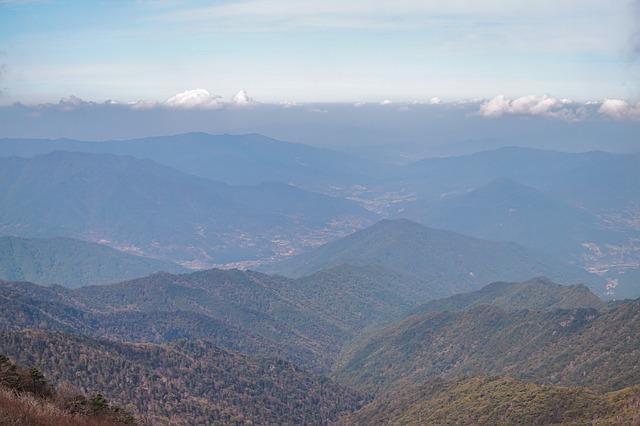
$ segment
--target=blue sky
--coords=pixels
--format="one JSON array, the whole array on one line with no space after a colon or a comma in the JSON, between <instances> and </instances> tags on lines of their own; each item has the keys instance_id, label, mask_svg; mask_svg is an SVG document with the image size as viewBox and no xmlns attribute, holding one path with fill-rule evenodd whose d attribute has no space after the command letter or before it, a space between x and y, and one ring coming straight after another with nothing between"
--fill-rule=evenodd
<instances>
[{"instance_id":1,"label":"blue sky","mask_svg":"<svg viewBox=\"0 0 640 426\"><path fill-rule=\"evenodd\" d=\"M507 0L467 1L451 0L444 2L410 0L382 1L315 1L285 0L197 1L106 1L0 0L0 62L2 66L0 104L53 102L71 95L94 101L166 100L175 94L199 87L228 99L242 88L261 102L365 102L426 100L436 97L447 99L490 98L501 93L510 97L545 94L582 101L607 98L639 100L640 62L634 56L634 38L638 41L638 4L627 0L549 0L529 1Z\"/></svg>"}]
</instances>

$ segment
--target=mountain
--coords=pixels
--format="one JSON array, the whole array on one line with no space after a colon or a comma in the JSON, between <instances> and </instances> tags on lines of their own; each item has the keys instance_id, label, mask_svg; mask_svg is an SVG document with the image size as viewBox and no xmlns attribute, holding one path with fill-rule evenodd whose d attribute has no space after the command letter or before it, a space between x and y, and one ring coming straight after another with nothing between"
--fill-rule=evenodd
<instances>
[{"instance_id":1,"label":"mountain","mask_svg":"<svg viewBox=\"0 0 640 426\"><path fill-rule=\"evenodd\" d=\"M244 352L284 358L310 369L326 370L339 351L342 345L351 335L351 330L343 329L320 310L295 298L291 299L280 288L287 285L286 279L235 270L210 270L190 274L176 275L163 273L112 285L92 286L71 290L58 287L43 287L28 283L0 282L0 300L3 310L0 314L0 325L14 329L38 328L119 340L165 343L183 339L207 339L219 346Z\"/></svg>"},{"instance_id":2,"label":"mountain","mask_svg":"<svg viewBox=\"0 0 640 426\"><path fill-rule=\"evenodd\" d=\"M36 368L27 369L10 361L5 355L0 354L0 418L4 424L67 426L101 426L132 425L137 424L133 418L119 407L111 404L100 393L89 398L67 385L56 388L50 384L43 374Z\"/></svg>"},{"instance_id":3,"label":"mountain","mask_svg":"<svg viewBox=\"0 0 640 426\"><path fill-rule=\"evenodd\" d=\"M158 274L139 279L107 286L84 287L74 292L76 299L89 309L107 312L129 311L146 313L187 311L206 316L240 330L244 334L257 336L264 340L276 343L287 358L309 368L325 369L350 334L321 311L301 298L293 297L284 289L295 286L290 280L258 273L235 270L209 270L182 275Z\"/></svg>"},{"instance_id":4,"label":"mountain","mask_svg":"<svg viewBox=\"0 0 640 426\"><path fill-rule=\"evenodd\" d=\"M603 391L615 390L640 383L640 371L635 367L640 361L638 350L640 343L640 299L611 305L601 310L590 308L539 310L528 309L512 310L493 305L470 305L469 309L437 312L425 309L425 313L412 315L372 336L365 338L346 350L343 358L337 365L336 377L345 383L365 389L380 391L411 383L416 384L433 377L453 378L473 374L510 375L522 380L546 384L569 386L584 386ZM582 289L574 288L575 292L582 293Z\"/></svg>"},{"instance_id":5,"label":"mountain","mask_svg":"<svg viewBox=\"0 0 640 426\"><path fill-rule=\"evenodd\" d=\"M632 207L640 196L640 153L618 154L597 151L578 153L572 153L516 147L506 147L499 149L479 152L469 155L426 159L406 166L402 176L399 180L423 194L435 197L445 194L458 193L485 185L498 178L508 178L568 201L570 205L586 207L590 210L599 211Z\"/></svg>"},{"instance_id":6,"label":"mountain","mask_svg":"<svg viewBox=\"0 0 640 426\"><path fill-rule=\"evenodd\" d=\"M514 311L526 309L538 310L572 309L587 308L602 309L607 305L583 285L563 285L555 283L544 277L539 277L523 282L493 282L476 291L454 295L447 298L430 301L414 309L412 314L424 314L436 312L455 311L461 311L473 307L483 305L493 305L509 311Z\"/></svg>"},{"instance_id":7,"label":"mountain","mask_svg":"<svg viewBox=\"0 0 640 426\"><path fill-rule=\"evenodd\" d=\"M67 382L87 393L101 392L109 399L122 406L148 424L177 424L325 424L360 407L367 400L363 396L335 383L324 377L306 373L289 363L275 359L254 358L231 351L220 349L208 343L199 341L181 341L170 345L130 344L34 330L0 331L0 350L23 365L33 365L46 372L53 383Z\"/></svg>"},{"instance_id":8,"label":"mountain","mask_svg":"<svg viewBox=\"0 0 640 426\"><path fill-rule=\"evenodd\" d=\"M177 273L184 272L183 268L170 262L137 256L113 249L104 245L67 238L30 239L14 237L0 237L0 279L11 281L27 281L43 284L58 284L70 288L96 284L112 283L143 276L160 271Z\"/></svg>"},{"instance_id":9,"label":"mountain","mask_svg":"<svg viewBox=\"0 0 640 426\"><path fill-rule=\"evenodd\" d=\"M312 370L327 371L344 344L368 329L400 319L413 307L425 299L416 282L382 268L342 265L295 280L248 271L230 270L210 270L178 275L163 273L115 284L85 287L73 290L58 286L44 287L26 282L0 282L0 327L16 329L37 328L125 341L163 343L184 339L202 339L210 341L220 347L247 353L284 358Z\"/></svg>"},{"instance_id":10,"label":"mountain","mask_svg":"<svg viewBox=\"0 0 640 426\"><path fill-rule=\"evenodd\" d=\"M631 387L618 391L601 394L587 388L541 385L519 381L508 377L474 377L448 381L433 379L417 387L409 387L380 400L376 400L341 420L340 424L349 425L394 424L463 424L486 425L529 424L535 425L584 424L612 425L621 424L637 424L640 420L637 407L640 396L640 386Z\"/></svg>"},{"instance_id":11,"label":"mountain","mask_svg":"<svg viewBox=\"0 0 640 426\"><path fill-rule=\"evenodd\" d=\"M282 184L264 184L258 187L231 186L186 174L150 161L115 155L55 152L31 158L0 158L0 184L5 190L0 193L0 232L27 237L64 236L102 242L111 246L155 257L173 260L185 265L198 266L268 258L346 233L371 221L374 215L350 201L309 192Z\"/></svg>"},{"instance_id":12,"label":"mountain","mask_svg":"<svg viewBox=\"0 0 640 426\"><path fill-rule=\"evenodd\" d=\"M411 281L421 283L416 287L421 289L423 301L475 289L493 281L518 281L541 275L548 276L557 281L569 283L581 282L604 291L599 278L580 269L512 243L486 241L443 230L432 229L404 219L381 221L370 227L281 262L263 267L262 270L297 277L342 264L361 266L376 265L405 276Z\"/></svg>"},{"instance_id":13,"label":"mountain","mask_svg":"<svg viewBox=\"0 0 640 426\"><path fill-rule=\"evenodd\" d=\"M503 241L510 241L576 262L586 250L583 244L594 243L599 245L610 244L622 244L625 240L625 234L606 228L605 223L593 214L583 209L570 206L536 189L505 178L498 178L483 186L462 194L442 198L436 201L419 202L408 207L401 215L416 220L429 226L453 231L480 238Z\"/></svg>"},{"instance_id":14,"label":"mountain","mask_svg":"<svg viewBox=\"0 0 640 426\"><path fill-rule=\"evenodd\" d=\"M57 331L79 335L107 338L120 341L162 343L172 342L183 339L203 339L211 342L217 346L250 354L291 359L302 365L311 364L312 355L302 349L280 344L275 340L235 326L233 321L220 320L204 314L185 310L163 311L148 310L144 311L132 309L125 304L111 309L105 307L98 309L87 307L73 292L60 287L44 287L24 282L0 282L0 328L19 330L29 328Z\"/></svg>"},{"instance_id":15,"label":"mountain","mask_svg":"<svg viewBox=\"0 0 640 426\"><path fill-rule=\"evenodd\" d=\"M254 185L271 181L285 182L301 186L318 188L336 184L345 185L361 183L373 174L374 166L353 156L326 149L281 141L257 134L233 135L213 135L205 133L186 133L170 136L151 137L139 139L92 142L63 139L0 139L0 156L12 156L29 157L56 151L69 151L102 154L126 155L153 161L196 176L238 185Z\"/></svg>"}]
</instances>

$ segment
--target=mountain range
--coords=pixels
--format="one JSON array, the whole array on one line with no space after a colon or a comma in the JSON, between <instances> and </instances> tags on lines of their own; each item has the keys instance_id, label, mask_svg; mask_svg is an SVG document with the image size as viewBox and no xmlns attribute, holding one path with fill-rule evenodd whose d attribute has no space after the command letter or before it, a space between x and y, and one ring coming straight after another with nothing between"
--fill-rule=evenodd
<instances>
[{"instance_id":1,"label":"mountain range","mask_svg":"<svg viewBox=\"0 0 640 426\"><path fill-rule=\"evenodd\" d=\"M60 173L58 185L39 183L47 173L32 166L0 164L13 174L0 185L12 189L0 193L5 211L0 213L1 234L29 237L63 236L102 242L118 248L196 268L220 266L257 267L303 251L365 227L381 217L410 219L427 225L489 240L515 242L602 275L611 297L640 295L640 288L627 283L627 272L640 270L640 231L637 200L640 196L640 155L599 152L568 153L527 148L507 147L460 156L429 158L406 165L382 165L339 152L277 140L259 135L211 135L203 133L190 133L167 136L95 142L60 139L0 139L0 156L23 156L21 161L56 171L54 157L64 155L57 151L72 151L94 167L100 179L83 171L83 182L94 189L70 187L78 167L69 160L70 170ZM133 179L141 182L136 191L121 195L122 183ZM28 213L51 206L51 218L34 218ZM121 212L107 199L91 196L103 189L120 206ZM625 289L615 290L615 281L622 273ZM26 191L44 190L47 194L25 198ZM37 176L25 176L19 183L12 180L27 171ZM149 211L149 217L140 218L140 211ZM107 164L115 158L120 168ZM70 203L53 203L68 198Z\"/></svg>"},{"instance_id":2,"label":"mountain range","mask_svg":"<svg viewBox=\"0 0 640 426\"><path fill-rule=\"evenodd\" d=\"M163 273L117 284L68 289L58 286L45 287L23 282L0 282L0 330L0 350L24 365L34 365L50 373L55 383L67 380L87 394L101 389L129 411L152 419L155 423L183 419L188 422L241 419L257 422L283 422L294 417L303 423L322 424L328 419L357 423L379 418L381 407L395 403L398 415L411 416L413 403L419 413L443 398L458 398L460 390L509 386L509 378L477 382L482 375L515 376L514 387L550 403L527 413L541 417L549 407L565 407L572 395L599 400L604 408L615 394L600 396L638 383L637 371L638 301L604 303L583 285L561 286L543 277L519 283L495 282L475 292L459 294L418 305L394 295L396 284L386 270L343 265L294 280L252 272L214 270L178 275ZM438 376L446 383L418 401L394 393L411 388L421 389ZM220 395L212 402L204 375L212 379ZM447 418L461 411L456 403L440 414ZM315 375L333 368L332 381ZM556 386L587 387L570 391ZM319 412L310 408L315 404L324 404ZM466 407L471 416L479 407ZM179 400L160 395L183 395ZM316 372L308 374L294 365ZM627 413L616 405L616 413ZM383 408L384 416L394 414Z\"/></svg>"},{"instance_id":3,"label":"mountain range","mask_svg":"<svg viewBox=\"0 0 640 426\"><path fill-rule=\"evenodd\" d=\"M31 158L0 157L0 233L27 237L43 237L64 236L105 243L111 246L155 257L173 260L188 266L197 266L268 258L346 233L371 221L376 216L350 201L309 192L283 184L271 183L255 187L233 186L186 174L148 160L105 154L54 152Z\"/></svg>"},{"instance_id":4,"label":"mountain range","mask_svg":"<svg viewBox=\"0 0 640 426\"><path fill-rule=\"evenodd\" d=\"M568 204L600 213L617 209L633 207L640 194L640 172L637 167L640 162L640 153L618 154L596 151L577 153L567 153L555 151L513 147L507 147L494 150L483 151L468 155L426 159L407 165L400 180L422 194L433 197L460 192L483 186L496 179L506 178L537 189L557 198L566 200Z\"/></svg>"},{"instance_id":5,"label":"mountain range","mask_svg":"<svg viewBox=\"0 0 640 426\"><path fill-rule=\"evenodd\" d=\"M444 197L436 201L416 202L400 214L431 226L485 239L515 242L579 264L581 255L589 250L583 244L606 242L619 245L624 243L627 237L625 233L610 228L594 214L582 208L573 207L532 187L526 186L507 178L498 178L485 185L461 194Z\"/></svg>"},{"instance_id":6,"label":"mountain range","mask_svg":"<svg viewBox=\"0 0 640 426\"><path fill-rule=\"evenodd\" d=\"M336 376L341 381L360 388L379 392L421 382L434 377L449 378L481 374L490 375L509 375L519 379L543 384L587 387L601 391L612 391L635 385L640 382L640 373L637 369L640 319L640 299L600 306L587 296L583 287L561 289L543 281L535 280L525 284L515 284L518 288L507 299L518 303L506 303L502 296L493 300L478 294L462 303L452 300L441 302L442 311L437 311L437 304L428 305L414 314L355 343L344 351L344 356L337 364ZM559 290L561 295L540 297L541 293ZM586 306L578 307L577 300L587 301ZM552 303L543 309L545 300ZM527 295L526 300L516 295ZM493 289L481 291L490 294ZM523 287L536 287L524 291Z\"/></svg>"},{"instance_id":7,"label":"mountain range","mask_svg":"<svg viewBox=\"0 0 640 426\"><path fill-rule=\"evenodd\" d=\"M418 303L428 299L418 298L419 289L399 279L398 275L372 268L361 268L344 265L295 280L279 276L271 276L256 272L233 270L211 270L182 274L159 273L120 283L71 289L55 286L46 287L24 282L0 282L0 327L14 329L37 328L89 336L136 342L166 343L184 339L202 339L210 341L221 347L249 354L283 358L314 371L328 371L344 344L365 329L399 319Z\"/></svg>"},{"instance_id":8,"label":"mountain range","mask_svg":"<svg viewBox=\"0 0 640 426\"><path fill-rule=\"evenodd\" d=\"M429 228L405 219L381 221L372 226L275 264L262 267L261 270L293 277L297 277L342 264L361 266L375 265L401 275L406 282L419 282L423 292L422 299L444 297L457 293L477 289L490 282L500 280L515 281L543 275L564 283L584 283L600 292L604 290L603 281L598 277L579 268L557 260L550 256L525 248L514 243L497 242L478 239L447 231Z\"/></svg>"},{"instance_id":9,"label":"mountain range","mask_svg":"<svg viewBox=\"0 0 640 426\"><path fill-rule=\"evenodd\" d=\"M640 246L640 154L568 153L509 147L456 157L432 158L406 165L382 165L338 152L275 140L259 135L214 135L191 133L122 141L0 140L0 303L0 355L0 384L0 417L7 411L40 420L45 409L57 418L100 423L95 413L118 414L102 420L111 425L115 419L153 424L636 424L640 407L640 299L620 299L639 296Z\"/></svg>"},{"instance_id":10,"label":"mountain range","mask_svg":"<svg viewBox=\"0 0 640 426\"><path fill-rule=\"evenodd\" d=\"M91 142L66 139L0 139L0 156L11 156L30 157L57 151L67 151L131 156L156 162L192 175L236 185L255 185L266 182L274 181L315 188L347 183L363 183L371 178L378 170L379 166L350 155L327 149L282 141L257 134L232 135L226 134L216 135L194 132L169 136L150 137L138 139Z\"/></svg>"}]
</instances>

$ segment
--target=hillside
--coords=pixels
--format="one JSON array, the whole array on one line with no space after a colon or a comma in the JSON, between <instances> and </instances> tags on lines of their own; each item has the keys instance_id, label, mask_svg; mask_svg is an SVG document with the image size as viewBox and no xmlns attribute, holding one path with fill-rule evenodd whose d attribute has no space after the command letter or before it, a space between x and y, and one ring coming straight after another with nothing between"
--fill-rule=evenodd
<instances>
[{"instance_id":1,"label":"hillside","mask_svg":"<svg viewBox=\"0 0 640 426\"><path fill-rule=\"evenodd\" d=\"M495 242L473 238L447 231L432 229L404 219L381 221L370 227L273 265L264 266L263 270L294 277L308 274L342 264L361 266L375 265L405 276L410 280L420 282L424 292L433 299L475 289L494 281L519 281L542 275L563 283L583 283L599 291L603 290L600 279L596 276L547 256L511 243Z\"/></svg>"},{"instance_id":2,"label":"hillside","mask_svg":"<svg viewBox=\"0 0 640 426\"><path fill-rule=\"evenodd\" d=\"M161 343L184 339L206 339L221 347L252 354L282 357L310 369L327 370L345 343L360 334L362 330L402 318L411 308L428 299L419 289L419 283L382 268L343 265L295 280L248 271L230 270L210 270L177 275L162 273L120 283L69 290L58 286L44 287L25 282L0 282L0 326L15 328L40 328L119 340Z\"/></svg>"},{"instance_id":3,"label":"hillside","mask_svg":"<svg viewBox=\"0 0 640 426\"><path fill-rule=\"evenodd\" d=\"M228 424L232 423L285 424L322 424L360 407L366 401L363 397L323 377L306 373L289 363L280 360L252 358L199 341L181 342L165 346L146 344L126 344L56 333L26 330L17 332L0 332L0 350L23 364L33 365L47 372L54 383L66 381L86 392L95 392L98 388L108 398L122 405L151 424Z\"/></svg>"},{"instance_id":4,"label":"hillside","mask_svg":"<svg viewBox=\"0 0 640 426\"><path fill-rule=\"evenodd\" d=\"M172 342L182 339L204 339L220 347L263 356L272 356L294 360L302 365L311 365L320 361L302 347L296 347L280 344L275 340L239 327L232 321L218 320L207 315L183 310L169 311L140 311L129 308L124 305L110 309L106 306L100 311L90 309L75 298L74 294L61 288L47 288L24 282L0 282L0 328L19 330L27 328L32 328L105 338L122 341L160 343Z\"/></svg>"},{"instance_id":5,"label":"hillside","mask_svg":"<svg viewBox=\"0 0 640 426\"><path fill-rule=\"evenodd\" d=\"M305 191L283 184L265 184L258 187L233 186L186 174L151 161L116 155L54 152L30 158L0 158L0 184L5 190L0 193L0 232L27 237L63 236L102 242L113 247L196 266L271 258L338 235L342 235L372 221L374 215L350 201Z\"/></svg>"},{"instance_id":6,"label":"hillside","mask_svg":"<svg viewBox=\"0 0 640 426\"><path fill-rule=\"evenodd\" d=\"M486 185L461 194L444 197L435 201L416 203L408 207L401 215L433 227L445 229L480 238L503 241L510 241L574 261L579 261L581 255L585 253L584 243L607 244L622 244L626 238L623 234L606 228L604 221L584 209L570 206L534 188L520 184L510 179L501 178L491 181Z\"/></svg>"},{"instance_id":7,"label":"hillside","mask_svg":"<svg viewBox=\"0 0 640 426\"><path fill-rule=\"evenodd\" d=\"M418 383L431 377L454 377L471 374L510 375L520 379L556 385L585 386L600 390L614 390L640 383L640 372L636 367L640 361L640 299L613 305L600 312L592 308L546 310L540 311L530 310L508 311L496 306L480 305L463 311L426 313L411 316L356 344L346 351L335 375L345 383L373 390L382 390L408 383Z\"/></svg>"},{"instance_id":8,"label":"hillside","mask_svg":"<svg viewBox=\"0 0 640 426\"><path fill-rule=\"evenodd\" d=\"M591 308L601 310L607 305L583 285L563 285L555 283L544 277L539 277L524 282L516 283L498 282L492 283L476 291L454 295L447 298L430 301L414 309L412 314L425 314L434 312L455 311L461 311L475 306L486 305L492 305L508 311L514 311L526 309L533 310L545 310Z\"/></svg>"},{"instance_id":9,"label":"hillside","mask_svg":"<svg viewBox=\"0 0 640 426\"><path fill-rule=\"evenodd\" d=\"M342 264L293 280L283 291L287 291L289 297L304 301L334 320L343 329L350 330L355 336L363 329L375 327L400 318L420 302L430 299L431 295L428 287L418 280L400 273L376 266L357 266Z\"/></svg>"},{"instance_id":10,"label":"hillside","mask_svg":"<svg viewBox=\"0 0 640 426\"><path fill-rule=\"evenodd\" d=\"M479 187L499 178L507 178L535 188L569 202L572 206L583 206L594 212L600 212L631 207L640 194L640 178L639 171L640 157L639 153L621 154L596 151L577 153L572 153L516 147L506 147L497 149L479 152L468 155L426 159L407 166L404 171L403 183L409 185L427 196L439 196L444 193L454 193ZM430 182L427 187L423 182Z\"/></svg>"},{"instance_id":11,"label":"hillside","mask_svg":"<svg viewBox=\"0 0 640 426\"><path fill-rule=\"evenodd\" d=\"M88 398L67 384L57 388L51 385L42 373L37 368L25 368L12 362L4 355L0 354L0 424L5 425L45 426L99 426L132 425L136 423L132 417L119 407L111 404L100 393Z\"/></svg>"},{"instance_id":12,"label":"hillside","mask_svg":"<svg viewBox=\"0 0 640 426\"><path fill-rule=\"evenodd\" d=\"M549 386L523 382L507 377L475 377L447 382L435 379L417 387L410 387L380 400L376 400L341 421L344 425L402 424L495 425L529 424L536 425L575 424L606 425L637 424L640 420L640 387L636 386L613 392L600 394L586 388Z\"/></svg>"},{"instance_id":13,"label":"hillside","mask_svg":"<svg viewBox=\"0 0 640 426\"><path fill-rule=\"evenodd\" d=\"M0 286L0 303L3 307L0 317L0 324L14 329L37 328L129 341L140 341L162 343L184 339L206 339L221 347L269 356L282 357L314 370L326 370L339 351L343 343L351 337L351 330L343 329L330 318L303 301L286 298L277 291L283 280L261 274L236 271L211 270L181 275L163 273L112 285L84 287L73 291L60 288L46 288L27 283L3 282Z\"/></svg>"},{"instance_id":14,"label":"hillside","mask_svg":"<svg viewBox=\"0 0 640 426\"><path fill-rule=\"evenodd\" d=\"M30 239L14 237L0 237L0 279L11 281L28 281L41 284L57 284L70 288L96 284L112 283L143 276L156 272L162 271L175 273L184 272L183 268L173 263L137 256L113 249L104 245L67 238Z\"/></svg>"}]
</instances>

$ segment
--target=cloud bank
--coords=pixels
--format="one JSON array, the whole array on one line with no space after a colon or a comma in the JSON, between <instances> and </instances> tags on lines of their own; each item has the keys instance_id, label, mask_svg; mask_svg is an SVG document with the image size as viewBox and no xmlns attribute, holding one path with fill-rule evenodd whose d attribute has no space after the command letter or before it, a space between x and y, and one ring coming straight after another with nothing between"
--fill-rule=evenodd
<instances>
[{"instance_id":1,"label":"cloud bank","mask_svg":"<svg viewBox=\"0 0 640 426\"><path fill-rule=\"evenodd\" d=\"M568 99L560 99L545 95L540 96L534 95L525 96L514 99L510 99L502 95L497 96L480 104L479 115L486 117L498 117L506 115L539 116L559 118L569 121L576 121L585 118L587 112L584 106Z\"/></svg>"},{"instance_id":2,"label":"cloud bank","mask_svg":"<svg viewBox=\"0 0 640 426\"><path fill-rule=\"evenodd\" d=\"M599 113L610 118L617 120L640 120L640 102L633 105L624 100L618 99L605 99L601 104L598 110Z\"/></svg>"},{"instance_id":3,"label":"cloud bank","mask_svg":"<svg viewBox=\"0 0 640 426\"><path fill-rule=\"evenodd\" d=\"M433 97L425 101L397 102L386 99L378 103L369 103L357 102L350 105L357 108L369 105L397 106L399 111L408 111L414 106L429 105L435 108L449 109L454 108L476 108L475 112L469 112L483 118L492 119L511 116L551 118L569 122L576 122L597 119L604 119L616 121L640 121L640 102L634 103L621 99L607 98L601 101L579 102L564 98L558 98L547 95L530 95L514 98L499 95L489 99L475 99L448 101ZM248 94L246 90L242 89L227 101L220 96L212 93L205 89L200 88L188 90L174 95L164 101L142 100L127 103L110 100L103 102L87 101L73 95L63 98L57 103L22 106L38 110L51 108L66 111L87 107L94 107L102 105L110 105L138 110L162 109L167 110L203 110L241 109L255 106L276 107L288 109L295 108L307 108L309 104L314 111L326 112L316 104L297 103L292 101L278 104L264 104L257 101Z\"/></svg>"},{"instance_id":4,"label":"cloud bank","mask_svg":"<svg viewBox=\"0 0 640 426\"><path fill-rule=\"evenodd\" d=\"M231 106L238 107L244 107L258 104L258 102L248 95L244 89L239 91L236 95L233 96L229 102L224 102L222 96L210 93L207 89L198 88L185 91L172 96L163 102L144 100L137 101L129 104L133 109L141 109L162 108L182 110L212 110L219 109Z\"/></svg>"}]
</instances>

